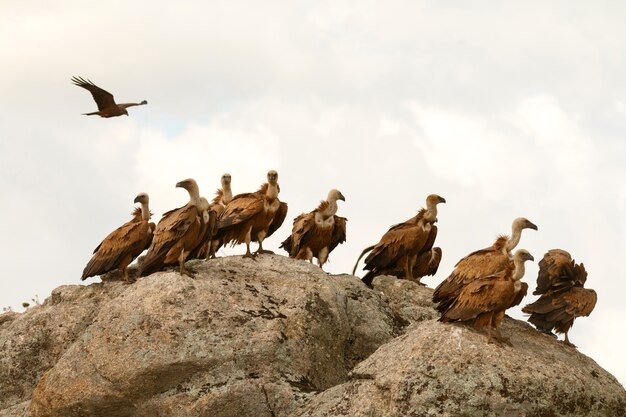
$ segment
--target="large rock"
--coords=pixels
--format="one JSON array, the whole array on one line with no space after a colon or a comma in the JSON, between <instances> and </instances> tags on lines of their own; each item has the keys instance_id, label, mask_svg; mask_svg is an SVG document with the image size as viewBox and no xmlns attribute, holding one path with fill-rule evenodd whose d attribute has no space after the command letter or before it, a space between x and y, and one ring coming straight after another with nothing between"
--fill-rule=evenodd
<instances>
[{"instance_id":1,"label":"large rock","mask_svg":"<svg viewBox=\"0 0 626 417\"><path fill-rule=\"evenodd\" d=\"M51 368L61 356L90 325L102 305L119 295L125 288L122 284L114 283L108 285L94 284L87 287L76 285L62 286L55 289L43 305L33 307L21 314L11 312L0 315L0 410L30 399L33 389L45 371Z\"/></svg>"},{"instance_id":2,"label":"large rock","mask_svg":"<svg viewBox=\"0 0 626 417\"><path fill-rule=\"evenodd\" d=\"M300 417L361 416L495 416L519 417L524 416L626 416L626 393L618 381L589 358L575 350L537 332L529 324L506 318L503 327L504 335L510 337L513 347L486 343L485 336L459 324L443 324L433 320L415 324L408 328L406 334L381 347L372 355L354 368L350 375L350 381L318 394L293 415Z\"/></svg>"},{"instance_id":3,"label":"large rock","mask_svg":"<svg viewBox=\"0 0 626 417\"><path fill-rule=\"evenodd\" d=\"M332 276L307 263L278 256L260 256L257 261L233 256L190 265L198 272L194 279L171 272L156 273L131 285L119 282L112 274L105 283L59 287L41 306L32 307L26 313L0 315L0 417L61 416L109 417L124 416L274 416L516 416L626 416L626 393L621 385L591 359L520 322L505 319L504 334L511 337L513 347L485 344L485 336L463 326L439 323L431 301L432 290L411 282L390 277L376 277L370 290L355 277L347 275Z\"/></svg>"},{"instance_id":4,"label":"large rock","mask_svg":"<svg viewBox=\"0 0 626 417\"><path fill-rule=\"evenodd\" d=\"M328 275L313 265L276 256L264 256L255 261L238 257L224 258L197 264L195 279L172 272L159 273L139 280L101 308L91 325L41 380L33 394L31 409L33 416L187 416L286 415L312 392L324 390L345 381L351 368L395 336L395 322L388 306L354 277Z\"/></svg>"}]
</instances>

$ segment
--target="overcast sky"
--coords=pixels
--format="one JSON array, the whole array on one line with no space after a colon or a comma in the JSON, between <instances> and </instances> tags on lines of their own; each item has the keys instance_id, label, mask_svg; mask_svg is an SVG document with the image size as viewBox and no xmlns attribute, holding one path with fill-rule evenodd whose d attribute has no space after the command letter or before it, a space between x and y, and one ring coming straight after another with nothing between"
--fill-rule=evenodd
<instances>
[{"instance_id":1,"label":"overcast sky","mask_svg":"<svg viewBox=\"0 0 626 417\"><path fill-rule=\"evenodd\" d=\"M569 337L580 349L626 383L624 319L626 279L620 265L626 253L626 25L626 3L615 1L494 2L490 1L234 1L59 1L3 0L0 4L0 190L1 306L18 307L36 295L43 301L57 285L76 284L94 248L110 231L127 221L137 192L148 192L155 217L188 201L187 193L173 186L180 180L194 176L203 195L211 197L223 172L231 173L234 193L254 191L271 168L279 171L280 199L289 203L288 221L264 245L274 251L290 231L292 218L315 207L331 188L339 188L347 198L337 213L348 218L348 241L332 252L327 269L334 273L349 272L362 248L376 242L389 226L412 216L431 192L444 196L448 203L440 207L438 245L444 249L439 274L423 281L433 288L450 273L456 261L471 251L490 245L498 233L509 233L512 219L522 215L539 225L539 231L525 231L520 244L539 260L549 248L565 248L589 270L588 287L596 289L599 301L591 317L577 319ZM147 106L129 108L130 116L107 119L80 115L97 109L88 92L71 84L71 75L82 76L113 93L118 102L148 100ZM527 266L526 280L534 290L537 264ZM224 250L221 254L243 254L244 246ZM523 318L518 308L510 314Z\"/></svg>"}]
</instances>

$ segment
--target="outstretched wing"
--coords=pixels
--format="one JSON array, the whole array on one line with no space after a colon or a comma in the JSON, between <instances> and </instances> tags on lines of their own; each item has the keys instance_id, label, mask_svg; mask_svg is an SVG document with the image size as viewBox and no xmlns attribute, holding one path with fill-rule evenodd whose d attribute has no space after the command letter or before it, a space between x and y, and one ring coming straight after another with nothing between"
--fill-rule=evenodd
<instances>
[{"instance_id":1,"label":"outstretched wing","mask_svg":"<svg viewBox=\"0 0 626 417\"><path fill-rule=\"evenodd\" d=\"M99 87L94 84L90 80L86 80L80 77L72 76L72 82L76 85L86 89L90 92L93 98L97 105L99 110L103 110L111 107L116 106L113 95L105 90Z\"/></svg>"}]
</instances>

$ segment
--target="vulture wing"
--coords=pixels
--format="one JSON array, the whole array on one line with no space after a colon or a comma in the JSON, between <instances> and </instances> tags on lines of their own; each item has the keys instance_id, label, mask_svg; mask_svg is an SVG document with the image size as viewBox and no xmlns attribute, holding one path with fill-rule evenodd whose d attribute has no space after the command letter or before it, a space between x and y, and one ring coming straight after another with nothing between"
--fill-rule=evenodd
<instances>
[{"instance_id":1,"label":"vulture wing","mask_svg":"<svg viewBox=\"0 0 626 417\"><path fill-rule=\"evenodd\" d=\"M264 203L263 196L256 193L244 193L236 196L227 204L218 221L217 228L220 229L236 225L263 211Z\"/></svg>"},{"instance_id":2,"label":"vulture wing","mask_svg":"<svg viewBox=\"0 0 626 417\"><path fill-rule=\"evenodd\" d=\"M538 295L544 294L550 291L564 291L575 286L582 286L586 280L587 274L583 264L576 264L569 253L560 249L552 249L547 252L539 263L539 270L537 280L537 287L533 294Z\"/></svg>"},{"instance_id":3,"label":"vulture wing","mask_svg":"<svg viewBox=\"0 0 626 417\"><path fill-rule=\"evenodd\" d=\"M442 251L440 247L435 247L428 251L423 253L418 257L413 270L413 277L418 278L435 275L438 269L442 256Z\"/></svg>"},{"instance_id":4,"label":"vulture wing","mask_svg":"<svg viewBox=\"0 0 626 417\"><path fill-rule=\"evenodd\" d=\"M169 211L165 213L159 222L154 233L152 243L145 257L141 266L140 275L145 276L162 268L164 264L165 258L168 252L177 242L183 238L192 225L199 221L196 206L189 204L180 208Z\"/></svg>"},{"instance_id":5,"label":"vulture wing","mask_svg":"<svg viewBox=\"0 0 626 417\"><path fill-rule=\"evenodd\" d=\"M505 271L503 272L479 278L473 281L463 288L459 295L442 315L439 320L444 322L461 320L459 321L465 321L476 318L479 314L499 310L502 306L502 301L512 289L513 285L512 281L504 279Z\"/></svg>"},{"instance_id":6,"label":"vulture wing","mask_svg":"<svg viewBox=\"0 0 626 417\"><path fill-rule=\"evenodd\" d=\"M528 292L528 284L522 281L520 290L516 293L515 297L512 302L508 307L509 308L519 305Z\"/></svg>"},{"instance_id":7,"label":"vulture wing","mask_svg":"<svg viewBox=\"0 0 626 417\"><path fill-rule=\"evenodd\" d=\"M93 84L90 80L86 80L80 77L72 77L72 82L76 85L86 89L90 92L100 111L111 107L116 106L113 95L105 90Z\"/></svg>"},{"instance_id":8,"label":"vulture wing","mask_svg":"<svg viewBox=\"0 0 626 417\"><path fill-rule=\"evenodd\" d=\"M346 240L347 222L347 218L335 215L334 218L334 226L331 241L329 247L329 253L333 251L338 245L344 243Z\"/></svg>"},{"instance_id":9,"label":"vulture wing","mask_svg":"<svg viewBox=\"0 0 626 417\"><path fill-rule=\"evenodd\" d=\"M268 231L265 237L266 238L270 237L276 230L278 230L283 223L286 217L288 209L288 205L284 202L280 202L280 205L278 209L275 213L273 220L269 226Z\"/></svg>"},{"instance_id":10,"label":"vulture wing","mask_svg":"<svg viewBox=\"0 0 626 417\"><path fill-rule=\"evenodd\" d=\"M445 311L460 293L464 286L479 278L497 273L511 267L512 261L503 251L504 246L508 238L501 235L491 247L490 247L473 252L460 260L456 265L452 273L442 282L437 286L433 294L433 302L440 303L437 309L441 312Z\"/></svg>"},{"instance_id":11,"label":"vulture wing","mask_svg":"<svg viewBox=\"0 0 626 417\"><path fill-rule=\"evenodd\" d=\"M294 257L299 253L302 243L305 242L308 235L311 230L315 225L314 215L315 211L308 213L303 213L296 217L293 222L293 226L291 235L281 243L280 248L284 249L288 252L290 257Z\"/></svg>"},{"instance_id":12,"label":"vulture wing","mask_svg":"<svg viewBox=\"0 0 626 417\"><path fill-rule=\"evenodd\" d=\"M151 229L149 221L141 221L131 220L110 233L96 248L93 256L84 269L81 279L82 280L95 275L101 275L105 273L128 265L146 248L146 244L151 237Z\"/></svg>"}]
</instances>

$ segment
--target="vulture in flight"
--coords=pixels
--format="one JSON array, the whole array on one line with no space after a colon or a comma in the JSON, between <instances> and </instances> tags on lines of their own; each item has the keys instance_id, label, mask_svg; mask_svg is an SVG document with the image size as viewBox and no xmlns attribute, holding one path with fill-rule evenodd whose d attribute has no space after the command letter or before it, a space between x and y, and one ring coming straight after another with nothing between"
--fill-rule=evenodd
<instances>
[{"instance_id":1,"label":"vulture in flight","mask_svg":"<svg viewBox=\"0 0 626 417\"><path fill-rule=\"evenodd\" d=\"M582 263L576 264L568 252L558 249L552 249L547 252L539 263L539 271L537 281L537 287L533 294L540 295L539 299L532 303L525 306L522 311L530 315L528 319L539 331L553 335L552 331L565 334L564 343L569 346L576 347L568 340L568 333L571 328L576 317L589 316L595 306L598 297L594 290L583 288L587 277L587 273Z\"/></svg>"},{"instance_id":2,"label":"vulture in flight","mask_svg":"<svg viewBox=\"0 0 626 417\"><path fill-rule=\"evenodd\" d=\"M515 252L512 261L506 268L496 273L478 277L462 288L459 294L442 314L439 321L444 322L451 322L456 321L467 322L477 329L487 329L488 344L492 342L492 326L496 329L496 341L510 343L507 339L503 338L500 331L500 325L504 317L505 310L522 300L519 294L523 289L521 279L525 272L525 261L534 260L531 254L522 248Z\"/></svg>"},{"instance_id":3,"label":"vulture in flight","mask_svg":"<svg viewBox=\"0 0 626 417\"><path fill-rule=\"evenodd\" d=\"M120 116L124 114L128 116L127 108L130 107L148 104L146 100L144 100L139 103L123 103L117 104L114 99L113 95L105 90L97 86L89 80L74 76L71 81L76 85L88 90L91 94L98 107L98 111L89 113L84 113L84 115L98 115L105 118Z\"/></svg>"},{"instance_id":4,"label":"vulture in flight","mask_svg":"<svg viewBox=\"0 0 626 417\"><path fill-rule=\"evenodd\" d=\"M243 257L255 258L256 254L272 253L263 249L262 244L263 240L271 235L282 225L287 213L287 203L281 202L278 198L280 188L278 184L278 173L271 169L267 175L267 183L262 184L259 190L255 192L236 195L225 207L218 221L216 238L223 244L231 243L232 245L246 243L246 253ZM250 250L250 244L253 240L259 243L259 249L253 254Z\"/></svg>"},{"instance_id":5,"label":"vulture in flight","mask_svg":"<svg viewBox=\"0 0 626 417\"><path fill-rule=\"evenodd\" d=\"M346 223L347 219L336 215L338 207L336 201L341 200L345 202L345 198L340 191L333 189L328 194L327 199L321 202L315 210L309 213L303 213L294 219L292 233L280 246L286 250L291 258L307 260L311 262L315 256L321 269L327 260L330 253L337 245L346 241Z\"/></svg>"},{"instance_id":6,"label":"vulture in flight","mask_svg":"<svg viewBox=\"0 0 626 417\"><path fill-rule=\"evenodd\" d=\"M139 254L149 247L155 227L154 223L149 222L151 215L149 208L149 196L145 193L140 193L134 200L135 203L140 203L141 207L134 210L132 219L109 234L95 249L93 256L84 269L81 280L97 275L102 275L113 270L121 269L125 281L129 282L127 267Z\"/></svg>"},{"instance_id":7,"label":"vulture in flight","mask_svg":"<svg viewBox=\"0 0 626 417\"><path fill-rule=\"evenodd\" d=\"M208 201L199 195L199 189L196 181L190 178L177 183L176 187L187 189L191 200L184 206L164 213L155 230L153 240L140 266L139 275L146 276L161 270L167 265L179 263L179 273L192 276L184 267L184 263L189 254L200 244L209 221L208 210L209 206Z\"/></svg>"},{"instance_id":8,"label":"vulture in flight","mask_svg":"<svg viewBox=\"0 0 626 417\"><path fill-rule=\"evenodd\" d=\"M512 233L511 237L503 235L498 237L492 246L471 253L458 261L452 273L443 281L437 286L433 294L433 302L438 303L437 310L441 313L448 309L465 286L478 278L497 273L512 265L511 257L511 252L517 245L520 241L522 230L527 228L537 230L537 226L525 218L521 217L514 220L512 226Z\"/></svg>"},{"instance_id":9,"label":"vulture in flight","mask_svg":"<svg viewBox=\"0 0 626 417\"><path fill-rule=\"evenodd\" d=\"M392 226L383 236L377 244L364 250L357 261L366 253L371 250L370 254L366 257L364 270L369 270L361 280L370 287L375 276L387 274L414 281L421 285L420 278L437 270L438 265L441 258L441 250L433 247L437 232L437 228L434 224L437 220L437 204L445 203L445 199L432 193L426 200L426 209L422 208L417 215L403 223Z\"/></svg>"}]
</instances>

